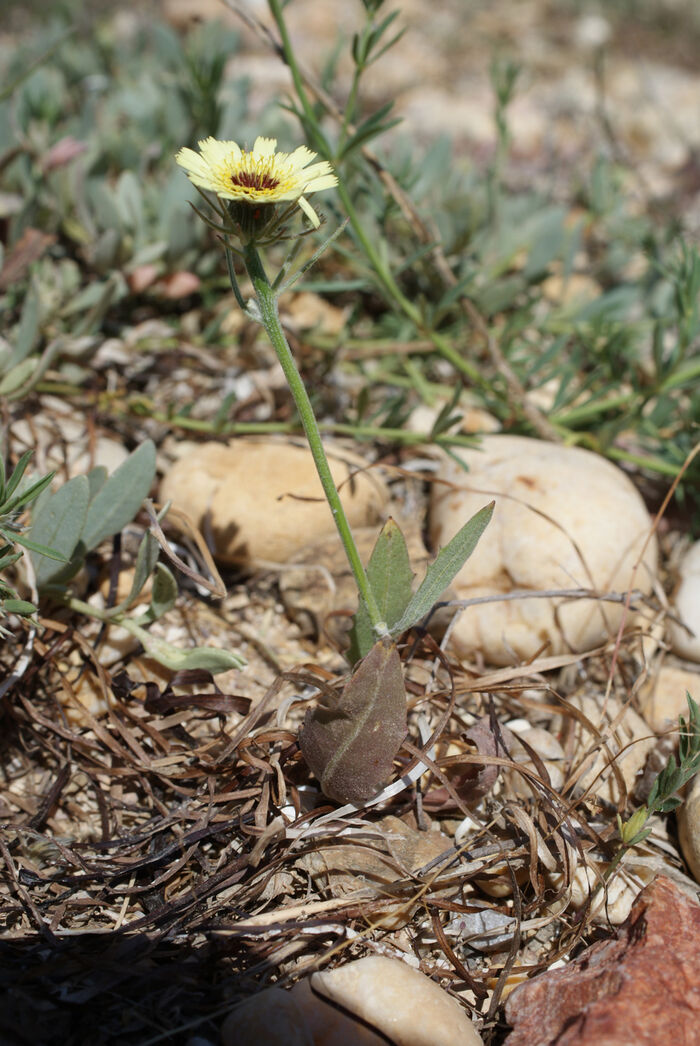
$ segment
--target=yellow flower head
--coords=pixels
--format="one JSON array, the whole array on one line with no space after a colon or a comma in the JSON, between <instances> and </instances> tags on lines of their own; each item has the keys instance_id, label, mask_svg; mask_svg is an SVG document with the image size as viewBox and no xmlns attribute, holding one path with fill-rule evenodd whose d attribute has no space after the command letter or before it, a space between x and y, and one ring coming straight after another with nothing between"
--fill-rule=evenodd
<instances>
[{"instance_id":1,"label":"yellow flower head","mask_svg":"<svg viewBox=\"0 0 700 1046\"><path fill-rule=\"evenodd\" d=\"M184 168L194 185L213 192L223 199L257 205L274 204L287 201L296 202L316 228L320 223L318 217L304 195L335 186L338 180L328 162L311 163L316 154L302 145L291 153L275 153L276 139L257 137L251 151L242 150L235 141L220 141L210 137L198 142L200 153L188 148L181 149L176 156L177 163Z\"/></svg>"}]
</instances>

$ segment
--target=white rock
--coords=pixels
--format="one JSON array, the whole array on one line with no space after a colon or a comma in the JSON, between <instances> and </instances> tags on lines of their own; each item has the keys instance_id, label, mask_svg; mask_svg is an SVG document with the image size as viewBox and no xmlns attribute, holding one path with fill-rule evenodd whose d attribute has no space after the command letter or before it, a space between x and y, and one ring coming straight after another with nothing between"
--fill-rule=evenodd
<instances>
[{"instance_id":1,"label":"white rock","mask_svg":"<svg viewBox=\"0 0 700 1046\"><path fill-rule=\"evenodd\" d=\"M655 869L649 867L643 860L635 860L634 854L629 854L624 867L615 874L604 887L596 890L602 880L607 864L590 862L577 867L568 888L565 901L557 903L557 910L562 911L569 907L579 909L588 904L592 893L596 891L588 909L589 915L594 923L600 925L620 925L625 921L640 890L651 882L656 874ZM558 872L546 876L553 889L559 890L564 882L564 874Z\"/></svg>"},{"instance_id":2,"label":"white rock","mask_svg":"<svg viewBox=\"0 0 700 1046\"><path fill-rule=\"evenodd\" d=\"M329 971L312 974L311 980L312 990L350 1012L381 1032L391 1042L398 1046L476 1046L484 1042L458 1003L428 977L399 960L380 956L370 956Z\"/></svg>"},{"instance_id":3,"label":"white rock","mask_svg":"<svg viewBox=\"0 0 700 1046\"><path fill-rule=\"evenodd\" d=\"M271 987L247 999L233 1010L221 1027L221 1046L322 1046L378 1046L383 1040L311 994L308 981L302 981L289 991ZM314 1029L319 1030L319 1026L324 1029L322 1035L314 1035Z\"/></svg>"},{"instance_id":4,"label":"white rock","mask_svg":"<svg viewBox=\"0 0 700 1046\"><path fill-rule=\"evenodd\" d=\"M563 769L565 755L560 743L549 731L541 727L532 727L522 728L516 723L515 737L509 746L510 756L515 763L521 765L539 778L540 774L538 768L525 747L520 743L523 739L542 760L548 775L550 788L558 792L563 785L565 777ZM536 795L542 793L529 777L510 768L503 770L503 783L507 797ZM508 724L508 728L513 732L513 724Z\"/></svg>"},{"instance_id":5,"label":"white rock","mask_svg":"<svg viewBox=\"0 0 700 1046\"><path fill-rule=\"evenodd\" d=\"M674 597L674 610L683 623L694 634L690 635L687 630L672 622L669 627L673 651L680 656L700 663L700 541L694 544L685 555L680 565L680 583Z\"/></svg>"},{"instance_id":6,"label":"white rock","mask_svg":"<svg viewBox=\"0 0 700 1046\"><path fill-rule=\"evenodd\" d=\"M695 700L700 701L700 672L693 672L676 667L663 665L658 672L641 690L639 696L640 711L645 720L656 733L662 733L673 727L677 727L679 714L687 716L688 706L686 695L687 691Z\"/></svg>"},{"instance_id":7,"label":"white rock","mask_svg":"<svg viewBox=\"0 0 700 1046\"><path fill-rule=\"evenodd\" d=\"M257 562L286 562L303 548L334 529L333 517L324 497L310 451L304 447L268 440L237 440L229 446L209 442L198 446L175 463L161 484L160 500L169 500L189 516L213 545L214 554L223 562L251 565ZM345 451L328 447L330 466L351 527L361 527L377 521L388 499L386 487L374 470L356 472L366 467L366 461Z\"/></svg>"},{"instance_id":8,"label":"white rock","mask_svg":"<svg viewBox=\"0 0 700 1046\"><path fill-rule=\"evenodd\" d=\"M98 436L92 449L87 444L83 447L76 447L74 453L69 453L68 457L70 477L87 474L92 467L103 466L110 475L125 461L129 454L125 446L115 440L105 436Z\"/></svg>"},{"instance_id":9,"label":"white rock","mask_svg":"<svg viewBox=\"0 0 700 1046\"><path fill-rule=\"evenodd\" d=\"M300 981L289 993L273 986L244 1001L227 1018L221 1029L222 1046L342 1046L380 1046L388 1041L398 1046L479 1046L483 1041L458 1003L427 977L399 960L376 956L371 956Z\"/></svg>"},{"instance_id":10,"label":"white rock","mask_svg":"<svg viewBox=\"0 0 700 1046\"><path fill-rule=\"evenodd\" d=\"M612 768L613 760L623 780L627 793L631 794L635 787L637 776L643 769L650 751L654 748L656 741L647 724L633 708L627 705L623 710L616 699L610 697L604 706L602 698L587 695L573 694L567 702L582 712L597 734L572 718L568 720L575 731L578 744L574 759L574 771L584 770L577 780L578 792L590 789L592 794L608 802L617 803L621 792L617 777ZM589 756L584 754L594 749Z\"/></svg>"},{"instance_id":11,"label":"white rock","mask_svg":"<svg viewBox=\"0 0 700 1046\"><path fill-rule=\"evenodd\" d=\"M700 773L693 778L689 787L684 803L678 808L676 813L679 841L683 855L696 882L700 883Z\"/></svg>"},{"instance_id":12,"label":"white rock","mask_svg":"<svg viewBox=\"0 0 700 1046\"><path fill-rule=\"evenodd\" d=\"M605 459L587 451L523 437L487 435L478 448L457 451L470 470L466 473L451 458L444 458L437 480L431 492L430 531L434 546L444 546L471 515L495 497L496 510L473 555L458 574L452 587L460 599L506 594L516 590L565 590L593 588L600 592L625 592L630 584L648 593L651 588L657 565L657 543L652 536L634 580L631 573L652 522L639 493L622 471ZM544 645L549 654L587 650L615 635L621 619L621 605L597 600L538 597L482 604L462 611L451 636L454 651L466 658L478 651L493 664L509 664L534 655Z\"/></svg>"}]
</instances>

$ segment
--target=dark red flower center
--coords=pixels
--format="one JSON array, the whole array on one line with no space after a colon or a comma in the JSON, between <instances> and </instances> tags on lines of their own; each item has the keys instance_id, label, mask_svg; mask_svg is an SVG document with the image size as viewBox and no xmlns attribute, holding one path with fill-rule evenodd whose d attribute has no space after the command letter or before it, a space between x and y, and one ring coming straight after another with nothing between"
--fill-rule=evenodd
<instances>
[{"instance_id":1,"label":"dark red flower center","mask_svg":"<svg viewBox=\"0 0 700 1046\"><path fill-rule=\"evenodd\" d=\"M272 176L269 172L247 171L240 171L231 175L231 181L233 185L248 189L263 190L270 190L276 188L279 184L279 179Z\"/></svg>"}]
</instances>

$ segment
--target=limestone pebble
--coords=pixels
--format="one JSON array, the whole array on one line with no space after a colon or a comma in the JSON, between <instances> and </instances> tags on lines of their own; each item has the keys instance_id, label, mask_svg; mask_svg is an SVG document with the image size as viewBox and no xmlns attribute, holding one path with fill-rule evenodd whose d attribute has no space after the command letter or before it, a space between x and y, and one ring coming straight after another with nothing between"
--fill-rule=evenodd
<instances>
[{"instance_id":1,"label":"limestone pebble","mask_svg":"<svg viewBox=\"0 0 700 1046\"><path fill-rule=\"evenodd\" d=\"M228 445L212 442L196 445L176 461L161 482L160 497L162 502L169 500L188 515L212 546L215 556L222 562L248 567L261 563L285 563L304 547L335 529L331 511L325 500L310 451L304 446L269 440L239 439ZM340 448L328 448L330 467L351 527L362 526L378 521L388 497L386 486L375 470L368 470L366 461Z\"/></svg>"},{"instance_id":2,"label":"limestone pebble","mask_svg":"<svg viewBox=\"0 0 700 1046\"><path fill-rule=\"evenodd\" d=\"M674 596L674 609L683 624L671 623L670 630L673 651L679 656L700 663L700 541L692 545L680 563L680 581Z\"/></svg>"},{"instance_id":3,"label":"limestone pebble","mask_svg":"<svg viewBox=\"0 0 700 1046\"><path fill-rule=\"evenodd\" d=\"M597 593L624 593L630 585L649 593L657 568L657 543L650 534L651 519L641 497L628 477L616 465L589 451L524 437L486 434L477 448L457 451L467 470L445 455L431 493L430 535L434 548L446 545L469 517L495 497L495 512L474 553L456 577L452 590L459 599L503 596L522 590L548 591L593 590ZM463 609L452 633L452 649L465 659L479 652L491 663L501 665L531 657L543 648L548 654L586 651L615 635L621 620L622 604L590 598L544 596L495 601ZM644 545L644 555L635 575L632 570Z\"/></svg>"},{"instance_id":4,"label":"limestone pebble","mask_svg":"<svg viewBox=\"0 0 700 1046\"><path fill-rule=\"evenodd\" d=\"M240 1043L255 1043L259 1046L379 1046L388 1042L400 1046L483 1046L482 1038L458 1003L430 978L400 960L382 956L368 956L333 969L317 973L298 983L289 993L272 987L247 1000L234 1010L223 1024L221 1036L223 1046L236 1046Z\"/></svg>"}]
</instances>

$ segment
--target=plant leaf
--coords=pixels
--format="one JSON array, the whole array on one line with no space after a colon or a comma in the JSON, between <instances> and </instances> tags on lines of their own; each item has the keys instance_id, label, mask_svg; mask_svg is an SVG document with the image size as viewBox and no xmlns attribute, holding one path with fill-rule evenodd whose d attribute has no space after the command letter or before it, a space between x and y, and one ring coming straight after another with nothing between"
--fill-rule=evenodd
<instances>
[{"instance_id":1,"label":"plant leaf","mask_svg":"<svg viewBox=\"0 0 700 1046\"><path fill-rule=\"evenodd\" d=\"M391 635L397 636L414 625L429 612L472 553L492 516L495 502L491 502L472 517L439 553L435 560L429 566L424 580L411 599L402 616L390 629Z\"/></svg>"},{"instance_id":2,"label":"plant leaf","mask_svg":"<svg viewBox=\"0 0 700 1046\"><path fill-rule=\"evenodd\" d=\"M94 549L102 540L117 533L133 520L149 490L155 474L155 446L149 439L133 452L109 477L90 503L82 537L86 550Z\"/></svg>"},{"instance_id":3,"label":"plant leaf","mask_svg":"<svg viewBox=\"0 0 700 1046\"><path fill-rule=\"evenodd\" d=\"M393 519L389 518L378 536L367 567L367 575L370 587L375 597L382 619L389 628L402 616L411 598L413 576L405 540L399 526ZM349 660L354 664L369 653L375 641L369 614L364 600L360 598L351 633L351 644L348 653Z\"/></svg>"},{"instance_id":4,"label":"plant leaf","mask_svg":"<svg viewBox=\"0 0 700 1046\"><path fill-rule=\"evenodd\" d=\"M131 588L126 598L114 609L123 611L132 605L144 586L148 578L155 568L160 550L158 542L149 530L145 534L139 546L135 564Z\"/></svg>"},{"instance_id":5,"label":"plant leaf","mask_svg":"<svg viewBox=\"0 0 700 1046\"><path fill-rule=\"evenodd\" d=\"M198 647L188 650L182 650L167 642L154 636L131 619L127 618L117 623L139 639L147 654L166 667L174 671L201 669L206 670L214 674L243 667L246 663L244 658L234 652L222 649L209 647Z\"/></svg>"},{"instance_id":6,"label":"plant leaf","mask_svg":"<svg viewBox=\"0 0 700 1046\"><path fill-rule=\"evenodd\" d=\"M36 612L37 608L30 602L20 599L5 599L2 604L4 611L22 616L28 616Z\"/></svg>"},{"instance_id":7,"label":"plant leaf","mask_svg":"<svg viewBox=\"0 0 700 1046\"><path fill-rule=\"evenodd\" d=\"M29 450L22 455L6 483L3 500L3 510L6 510L6 503L9 502L20 482L34 451Z\"/></svg>"},{"instance_id":8,"label":"plant leaf","mask_svg":"<svg viewBox=\"0 0 700 1046\"><path fill-rule=\"evenodd\" d=\"M175 579L168 567L163 564L157 564L153 582L149 614L154 621L169 611L175 603L178 591Z\"/></svg>"},{"instance_id":9,"label":"plant leaf","mask_svg":"<svg viewBox=\"0 0 700 1046\"><path fill-rule=\"evenodd\" d=\"M307 713L300 735L300 747L307 764L319 780L324 794L340 803L362 801L375 795L379 786L390 774L394 758L406 734L406 695L400 658L395 644L386 637L376 643L368 655L362 660L339 696L332 704L322 703Z\"/></svg>"},{"instance_id":10,"label":"plant leaf","mask_svg":"<svg viewBox=\"0 0 700 1046\"><path fill-rule=\"evenodd\" d=\"M70 559L78 544L87 517L89 486L86 477L78 475L62 486L45 501L32 521L28 536L35 545L48 546L52 551L59 554L64 562ZM38 588L44 587L63 571L63 567L45 554L32 550L32 559Z\"/></svg>"}]
</instances>

